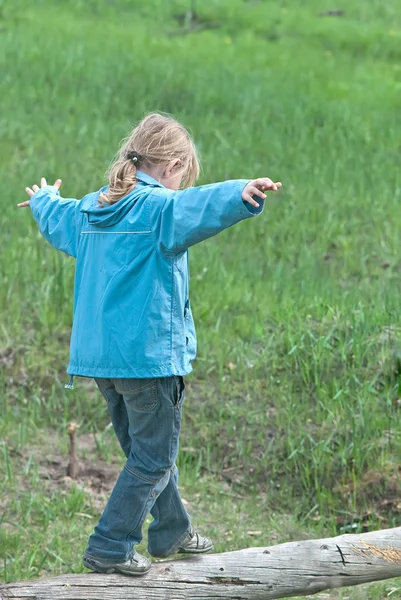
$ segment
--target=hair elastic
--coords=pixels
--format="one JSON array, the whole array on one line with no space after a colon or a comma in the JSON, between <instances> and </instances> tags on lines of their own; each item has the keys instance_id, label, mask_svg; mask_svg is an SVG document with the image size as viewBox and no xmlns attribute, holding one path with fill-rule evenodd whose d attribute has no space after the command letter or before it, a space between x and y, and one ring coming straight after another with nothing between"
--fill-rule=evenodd
<instances>
[{"instance_id":1,"label":"hair elastic","mask_svg":"<svg viewBox=\"0 0 401 600\"><path fill-rule=\"evenodd\" d=\"M143 159L143 158L140 154L135 151L131 151L126 154L126 158L132 161L135 165L136 166L138 166Z\"/></svg>"}]
</instances>

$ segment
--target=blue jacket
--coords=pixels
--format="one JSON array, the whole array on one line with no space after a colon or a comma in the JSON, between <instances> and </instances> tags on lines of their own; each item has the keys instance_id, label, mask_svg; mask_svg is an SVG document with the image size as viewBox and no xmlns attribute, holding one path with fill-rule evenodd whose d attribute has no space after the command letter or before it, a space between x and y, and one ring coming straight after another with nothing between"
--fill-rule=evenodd
<instances>
[{"instance_id":1,"label":"blue jacket","mask_svg":"<svg viewBox=\"0 0 401 600\"><path fill-rule=\"evenodd\" d=\"M98 203L99 192L90 193L81 200L61 198L53 185L42 188L31 197L30 206L43 236L56 248L76 258L73 325L70 347L70 361L67 371L70 375L106 378L149 378L188 374L192 369L191 363L196 355L196 337L189 299L188 248L263 210L263 200L258 209L243 201L241 195L247 180L237 180L175 191L166 188L147 174L138 171L138 183L130 194L114 204L101 207Z\"/></svg>"}]
</instances>

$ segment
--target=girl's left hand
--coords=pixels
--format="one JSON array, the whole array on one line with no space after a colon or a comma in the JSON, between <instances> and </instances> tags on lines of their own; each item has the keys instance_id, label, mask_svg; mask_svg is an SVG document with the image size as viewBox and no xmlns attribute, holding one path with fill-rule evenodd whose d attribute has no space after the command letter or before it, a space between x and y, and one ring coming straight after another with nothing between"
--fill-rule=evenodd
<instances>
[{"instance_id":1,"label":"girl's left hand","mask_svg":"<svg viewBox=\"0 0 401 600\"><path fill-rule=\"evenodd\" d=\"M24 189L27 193L29 197L31 197L40 189L38 185L34 184L31 189L28 187ZM60 187L62 182L61 179L57 179L54 184L53 187L55 187L58 191ZM25 207L29 206L30 202L29 200L18 204L17 207ZM48 185L45 178L43 176L41 179L41 183L40 187L44 187Z\"/></svg>"},{"instance_id":2,"label":"girl's left hand","mask_svg":"<svg viewBox=\"0 0 401 600\"><path fill-rule=\"evenodd\" d=\"M269 178L265 177L263 178L259 178L248 182L242 192L242 197L243 201L249 203L255 207L259 207L260 204L252 197L256 196L264 200L266 199L266 194L264 193L266 190L270 190L275 191L279 190L282 186L281 182L274 182Z\"/></svg>"}]
</instances>

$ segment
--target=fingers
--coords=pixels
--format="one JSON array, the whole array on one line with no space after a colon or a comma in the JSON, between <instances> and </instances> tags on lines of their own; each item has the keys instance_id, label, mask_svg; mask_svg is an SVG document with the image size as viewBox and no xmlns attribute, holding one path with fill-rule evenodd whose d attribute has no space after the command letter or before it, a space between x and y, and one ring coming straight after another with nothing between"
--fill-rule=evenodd
<instances>
[{"instance_id":1,"label":"fingers","mask_svg":"<svg viewBox=\"0 0 401 600\"><path fill-rule=\"evenodd\" d=\"M25 188L26 193L31 197L40 189L38 185L34 184L32 188L28 187ZM62 180L61 179L57 179L54 184L54 186L58 191L60 187L62 182ZM29 206L29 201L28 201L17 204L18 207L22 207ZM41 187L47 186L47 182L45 178L43 176L41 179Z\"/></svg>"},{"instance_id":2,"label":"fingers","mask_svg":"<svg viewBox=\"0 0 401 600\"><path fill-rule=\"evenodd\" d=\"M250 185L246 191L249 195L254 196L256 195L257 196L264 200L266 199L266 194L257 187L253 185Z\"/></svg>"},{"instance_id":3,"label":"fingers","mask_svg":"<svg viewBox=\"0 0 401 600\"><path fill-rule=\"evenodd\" d=\"M279 190L282 186L281 182L274 182L269 178L259 178L249 182L245 189L245 192L249 192L252 195L256 195L264 200L267 197L262 193L268 190L271 191L275 191Z\"/></svg>"},{"instance_id":4,"label":"fingers","mask_svg":"<svg viewBox=\"0 0 401 600\"><path fill-rule=\"evenodd\" d=\"M243 201L251 204L252 206L259 207L260 203L255 200L255 196L260 199L265 200L267 195L264 192L268 190L273 191L279 190L282 186L281 182L274 182L269 178L259 178L249 182L244 189L242 195Z\"/></svg>"},{"instance_id":5,"label":"fingers","mask_svg":"<svg viewBox=\"0 0 401 600\"><path fill-rule=\"evenodd\" d=\"M261 178L257 179L253 182L252 183L257 186L264 191L265 190L271 190L275 191L279 189L281 187L281 183L280 182L276 183L274 182L269 178Z\"/></svg>"},{"instance_id":6,"label":"fingers","mask_svg":"<svg viewBox=\"0 0 401 600\"><path fill-rule=\"evenodd\" d=\"M267 178L259 178L252 182L252 184L263 190L272 189L274 185L273 181L271 179Z\"/></svg>"},{"instance_id":7,"label":"fingers","mask_svg":"<svg viewBox=\"0 0 401 600\"><path fill-rule=\"evenodd\" d=\"M250 194L246 192L244 192L242 196L244 202L248 202L249 203L253 206L255 207L259 207L260 206L258 202L254 200Z\"/></svg>"}]
</instances>

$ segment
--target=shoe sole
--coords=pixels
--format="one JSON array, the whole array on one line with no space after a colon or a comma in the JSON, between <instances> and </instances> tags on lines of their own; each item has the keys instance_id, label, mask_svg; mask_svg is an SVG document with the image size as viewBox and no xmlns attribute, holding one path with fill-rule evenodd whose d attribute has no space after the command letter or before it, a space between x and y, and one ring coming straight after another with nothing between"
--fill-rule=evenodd
<instances>
[{"instance_id":1,"label":"shoe sole","mask_svg":"<svg viewBox=\"0 0 401 600\"><path fill-rule=\"evenodd\" d=\"M209 552L214 549L213 545L210 546L204 549L193 550L191 551L182 549L178 549L175 551L169 554L165 555L160 555L149 553L152 557L159 559L165 559L170 557L174 555L175 554L198 554L205 553Z\"/></svg>"},{"instance_id":2,"label":"shoe sole","mask_svg":"<svg viewBox=\"0 0 401 600\"><path fill-rule=\"evenodd\" d=\"M151 565L145 570L137 571L127 570L121 569L123 568L109 567L104 569L94 566L90 565L84 561L84 567L92 571L92 572L96 572L106 574L118 573L131 576L140 576L145 574L150 571Z\"/></svg>"},{"instance_id":3,"label":"shoe sole","mask_svg":"<svg viewBox=\"0 0 401 600\"><path fill-rule=\"evenodd\" d=\"M214 546L212 545L202 549L187 550L180 548L177 551L177 553L188 554L197 554L206 553L212 551L214 548Z\"/></svg>"}]
</instances>

